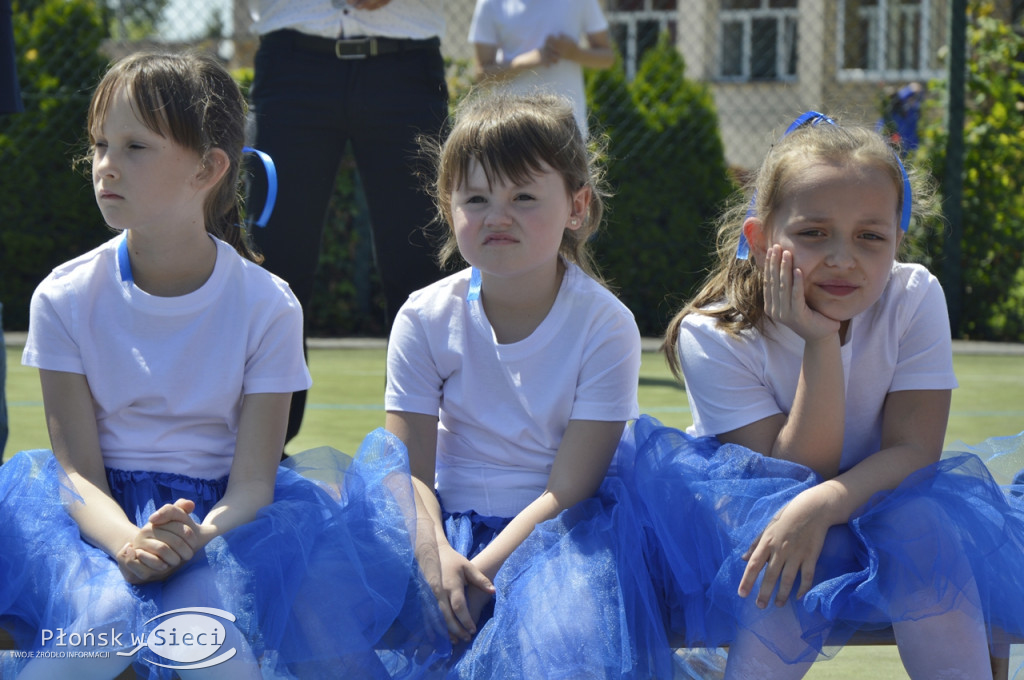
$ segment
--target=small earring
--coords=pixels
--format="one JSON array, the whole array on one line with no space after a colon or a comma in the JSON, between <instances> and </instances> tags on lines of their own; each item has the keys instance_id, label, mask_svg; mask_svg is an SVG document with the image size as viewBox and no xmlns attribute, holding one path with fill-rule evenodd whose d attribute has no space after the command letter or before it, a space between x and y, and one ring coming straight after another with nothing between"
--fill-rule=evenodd
<instances>
[{"instance_id":1,"label":"small earring","mask_svg":"<svg viewBox=\"0 0 1024 680\"><path fill-rule=\"evenodd\" d=\"M576 226L578 221L577 218L571 218L570 222L572 226Z\"/></svg>"}]
</instances>

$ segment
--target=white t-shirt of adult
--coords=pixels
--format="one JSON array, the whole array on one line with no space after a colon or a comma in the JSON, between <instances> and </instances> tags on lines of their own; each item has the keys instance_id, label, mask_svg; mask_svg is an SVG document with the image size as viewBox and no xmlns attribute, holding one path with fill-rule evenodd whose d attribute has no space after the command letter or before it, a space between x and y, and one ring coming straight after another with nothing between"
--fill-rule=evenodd
<instances>
[{"instance_id":1,"label":"white t-shirt of adult","mask_svg":"<svg viewBox=\"0 0 1024 680\"><path fill-rule=\"evenodd\" d=\"M939 282L921 265L896 263L879 301L851 320L848 339L841 349L846 392L844 442L840 470L846 470L880 449L883 408L887 393L910 390L943 390L957 387L952 362L950 328L946 304ZM804 342L792 329L767 322L766 336L752 329L735 338L717 328L714 318L692 313L682 320L678 345L693 421L690 432L697 435L719 435L779 413L790 414L801 368Z\"/></svg>"},{"instance_id":2,"label":"white t-shirt of adult","mask_svg":"<svg viewBox=\"0 0 1024 680\"><path fill-rule=\"evenodd\" d=\"M513 517L543 492L558 448L570 420L625 421L638 417L637 389L640 360L640 337L633 315L616 297L574 265L568 266L555 301L547 316L529 337L516 343L498 344L479 298L467 301L470 269L459 272L413 294L396 316L388 349L386 410L439 416L435 480L444 508L450 512L475 511L486 516Z\"/></svg>"},{"instance_id":3,"label":"white t-shirt of adult","mask_svg":"<svg viewBox=\"0 0 1024 680\"><path fill-rule=\"evenodd\" d=\"M284 281L239 256L231 246L216 239L217 257L212 276L195 292L175 297L156 297L121 279L117 253L122 234L93 250L56 268L37 288L31 300L30 325L22 363L38 368L86 375L93 398L104 463L108 468L178 473L202 479L218 479L228 474L234 452L243 395L257 393L283 393L306 389L312 384L302 352L302 315L300 306Z\"/></svg>"},{"instance_id":4,"label":"white t-shirt of adult","mask_svg":"<svg viewBox=\"0 0 1024 680\"><path fill-rule=\"evenodd\" d=\"M359 10L343 2L339 8L330 0L250 0L250 14L254 22L250 30L260 36L279 29L293 29L310 35L328 38L373 36L398 38L421 39L444 36L445 22L443 0L393 0L376 10Z\"/></svg>"},{"instance_id":5,"label":"white t-shirt of adult","mask_svg":"<svg viewBox=\"0 0 1024 680\"><path fill-rule=\"evenodd\" d=\"M507 63L522 54L542 47L550 35L566 34L577 41L588 35L607 30L608 22L596 0L478 0L470 28L469 43L493 45L498 48L497 63ZM562 60L556 64L521 73L504 85L512 91L519 93L531 93L538 90L563 95L571 99L578 123L585 137L588 130L585 92L582 68L577 62Z\"/></svg>"}]
</instances>

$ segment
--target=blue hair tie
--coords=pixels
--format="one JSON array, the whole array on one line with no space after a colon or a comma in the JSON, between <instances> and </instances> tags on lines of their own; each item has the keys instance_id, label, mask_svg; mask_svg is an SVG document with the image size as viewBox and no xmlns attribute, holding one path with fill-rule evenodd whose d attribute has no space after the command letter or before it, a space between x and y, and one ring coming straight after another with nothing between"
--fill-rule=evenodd
<instances>
[{"instance_id":1,"label":"blue hair tie","mask_svg":"<svg viewBox=\"0 0 1024 680\"><path fill-rule=\"evenodd\" d=\"M482 278L481 271L475 267L471 267L471 276L469 286L467 292L467 301L479 300L482 283Z\"/></svg>"},{"instance_id":2,"label":"blue hair tie","mask_svg":"<svg viewBox=\"0 0 1024 680\"><path fill-rule=\"evenodd\" d=\"M903 200L901 211L900 229L905 233L908 229L912 212L912 187L907 173L898 152L894 150L894 155L901 173L903 188ZM838 123L829 117L816 111L807 111L792 122L783 134L782 138L805 125L815 126L823 122L838 127ZM741 232L736 254L736 259L749 259L749 245L741 226ZM754 215L756 196L756 190L754 191L744 221Z\"/></svg>"},{"instance_id":3,"label":"blue hair tie","mask_svg":"<svg viewBox=\"0 0 1024 680\"><path fill-rule=\"evenodd\" d=\"M278 186L277 174L275 165L270 155L264 152L248 146L243 146L243 153L254 153L262 161L267 177L267 194L264 206L261 215L255 222L256 226L263 228L267 225L275 204Z\"/></svg>"}]
</instances>

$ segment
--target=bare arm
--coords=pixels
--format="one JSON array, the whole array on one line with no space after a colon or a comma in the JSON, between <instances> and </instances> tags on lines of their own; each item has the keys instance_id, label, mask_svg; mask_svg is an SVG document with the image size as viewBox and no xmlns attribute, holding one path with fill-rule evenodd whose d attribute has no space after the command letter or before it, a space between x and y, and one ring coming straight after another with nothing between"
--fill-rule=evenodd
<instances>
[{"instance_id":1,"label":"bare arm","mask_svg":"<svg viewBox=\"0 0 1024 680\"><path fill-rule=\"evenodd\" d=\"M763 454L803 464L813 469L825 478L833 477L838 471L844 437L845 389L840 342L841 324L820 314L806 305L802 273L793 267L792 254L775 245L764 252L764 286L765 314L775 323L787 326L805 341L800 375L793 405L788 415L776 415L718 436L722 442L739 444Z\"/></svg>"},{"instance_id":2,"label":"bare arm","mask_svg":"<svg viewBox=\"0 0 1024 680\"><path fill-rule=\"evenodd\" d=\"M497 62L498 45L474 43L475 59L475 77L479 82L498 81L504 81L513 78L523 72L551 65L558 62L558 56L547 46L535 49L519 55L508 62Z\"/></svg>"},{"instance_id":3,"label":"bare arm","mask_svg":"<svg viewBox=\"0 0 1024 680\"><path fill-rule=\"evenodd\" d=\"M191 558L198 547L195 525L187 515L193 507L191 500L183 499L176 504L157 510L172 519L165 526L158 526L148 523L141 528L135 525L112 496L106 479L91 391L84 375L57 371L39 370L47 425L54 454L67 475L80 499L68 504L68 512L78 525L83 539L115 558L126 579L136 584L162 578Z\"/></svg>"},{"instance_id":4,"label":"bare arm","mask_svg":"<svg viewBox=\"0 0 1024 680\"><path fill-rule=\"evenodd\" d=\"M597 490L605 476L624 428L624 422L614 422L571 420L568 425L555 458L545 491L518 514L500 534L472 560L492 580L507 558L529 535L537 524L557 516L560 512L593 495Z\"/></svg>"},{"instance_id":5,"label":"bare arm","mask_svg":"<svg viewBox=\"0 0 1024 680\"><path fill-rule=\"evenodd\" d=\"M615 53L611 45L608 30L588 34L586 46L581 46L579 42L564 34L548 36L543 46L516 56L508 62L497 63L498 46L484 43L474 43L476 70L475 74L478 81L500 81L510 79L523 72L553 65L563 59L576 62L585 67L603 69L611 67L614 63Z\"/></svg>"},{"instance_id":6,"label":"bare arm","mask_svg":"<svg viewBox=\"0 0 1024 680\"><path fill-rule=\"evenodd\" d=\"M112 556L136 535L138 528L111 497L99 444L96 417L90 389L85 375L44 370L39 370L46 420L54 454L73 484L82 501L70 504L68 510L79 526L82 538Z\"/></svg>"},{"instance_id":7,"label":"bare arm","mask_svg":"<svg viewBox=\"0 0 1024 680\"><path fill-rule=\"evenodd\" d=\"M367 10L374 10L382 8L391 2L391 0L349 0L349 4L356 9Z\"/></svg>"},{"instance_id":8,"label":"bare arm","mask_svg":"<svg viewBox=\"0 0 1024 680\"><path fill-rule=\"evenodd\" d=\"M624 422L571 421L565 433L549 477L548 488L526 508L473 560L467 560L452 549L445 536L440 506L433 491L434 468L436 453L437 417L403 412L388 412L385 427L405 442L408 448L418 511L416 545L417 558L427 580L437 597L453 638L468 640L476 630L476 619L483 603L494 594L492 580L506 559L526 538L536 525L593 494L604 478L624 427ZM424 527L423 514L428 516L434 530Z\"/></svg>"},{"instance_id":9,"label":"bare arm","mask_svg":"<svg viewBox=\"0 0 1024 680\"><path fill-rule=\"evenodd\" d=\"M748 563L739 587L739 594L744 597L750 593L761 570L766 570L757 599L758 606L765 607L777 581L780 585L775 603L780 606L785 603L798 576L802 581L796 597L801 598L813 584L814 571L828 528L848 521L853 513L879 491L895 488L910 474L939 459L948 416L951 390L918 390L889 393L884 406L881 449L847 471L803 492L781 510L745 554Z\"/></svg>"},{"instance_id":10,"label":"bare arm","mask_svg":"<svg viewBox=\"0 0 1024 680\"><path fill-rule=\"evenodd\" d=\"M390 411L386 413L385 428L400 438L408 449L417 514L415 542L414 548L417 561L438 602L452 639L469 640L476 631L475 617L471 615L467 599L467 590L475 589L489 597L494 593L493 584L476 566L453 549L446 538L441 508L434 491L438 416L406 412Z\"/></svg>"},{"instance_id":11,"label":"bare arm","mask_svg":"<svg viewBox=\"0 0 1024 680\"><path fill-rule=\"evenodd\" d=\"M432 542L435 552L439 543L447 544L440 504L434 492L434 479L436 460L436 448L438 417L406 412L387 412L386 417L385 428L400 438L408 449L413 488L416 495L417 519L417 543L429 547Z\"/></svg>"},{"instance_id":12,"label":"bare arm","mask_svg":"<svg viewBox=\"0 0 1024 680\"><path fill-rule=\"evenodd\" d=\"M606 30L587 34L585 46L565 34L551 36L547 39L546 46L555 52L559 59L566 59L577 63L586 68L603 69L609 68L614 64L615 53L611 45L609 32Z\"/></svg>"},{"instance_id":13,"label":"bare arm","mask_svg":"<svg viewBox=\"0 0 1024 680\"><path fill-rule=\"evenodd\" d=\"M940 459L948 419L951 400L951 390L913 390L889 393L884 404L881 450L843 473L823 483L835 489L836 496L833 523L843 523L876 492L895 488L910 474Z\"/></svg>"},{"instance_id":14,"label":"bare arm","mask_svg":"<svg viewBox=\"0 0 1024 680\"><path fill-rule=\"evenodd\" d=\"M231 529L251 521L259 510L273 501L276 473L285 439L291 393L261 393L245 395L243 402L235 450L225 495L208 513L200 526L200 536L203 545Z\"/></svg>"}]
</instances>

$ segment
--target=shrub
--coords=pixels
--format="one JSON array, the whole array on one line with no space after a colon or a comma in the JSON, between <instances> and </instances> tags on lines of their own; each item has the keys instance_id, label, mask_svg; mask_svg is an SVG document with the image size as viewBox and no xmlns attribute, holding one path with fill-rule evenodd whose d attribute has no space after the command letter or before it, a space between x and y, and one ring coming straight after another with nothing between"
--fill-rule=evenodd
<instances>
[{"instance_id":1,"label":"shrub","mask_svg":"<svg viewBox=\"0 0 1024 680\"><path fill-rule=\"evenodd\" d=\"M961 253L959 263L962 279L962 290L946 290L947 296L960 296L961 324L953 329L954 335L976 339L1007 341L1024 341L1024 176L1020 175L1024 160L1024 40L1010 25L994 17L992 2L971 2L967 33L968 65L965 88L964 162ZM942 121L924 126L919 159L930 165L942 182L948 131ZM948 250L944 233L931 235L926 242L935 271ZM931 107L947 107L947 83L941 82L929 87L938 94Z\"/></svg>"},{"instance_id":2,"label":"shrub","mask_svg":"<svg viewBox=\"0 0 1024 680\"><path fill-rule=\"evenodd\" d=\"M27 329L29 300L35 287L54 266L88 250L110 237L96 206L89 178L72 168L72 159L85 151L85 119L91 92L107 63L98 50L105 35L102 9L91 0L45 0L29 3L14 2L14 36L20 51L17 66L26 112L0 118L0 204L4 213L0 226L0 298L4 303L4 324L11 329Z\"/></svg>"},{"instance_id":3,"label":"shrub","mask_svg":"<svg viewBox=\"0 0 1024 680\"><path fill-rule=\"evenodd\" d=\"M646 54L632 83L627 82L620 64L610 70L589 74L588 91L595 130L608 133L608 180L613 192L605 227L594 244L602 271L634 314L643 335L661 335L680 302L694 293L709 267L714 238L711 222L733 187L728 175L715 109L707 86L685 78L685 63L666 34Z\"/></svg>"},{"instance_id":4,"label":"shrub","mask_svg":"<svg viewBox=\"0 0 1024 680\"><path fill-rule=\"evenodd\" d=\"M313 293L307 316L308 331L311 336L332 337L353 335L382 336L386 334L385 315L385 303L378 272L375 266L368 210L359 182L354 157L348 155L342 162L329 208L323 234L318 267L315 276Z\"/></svg>"}]
</instances>

